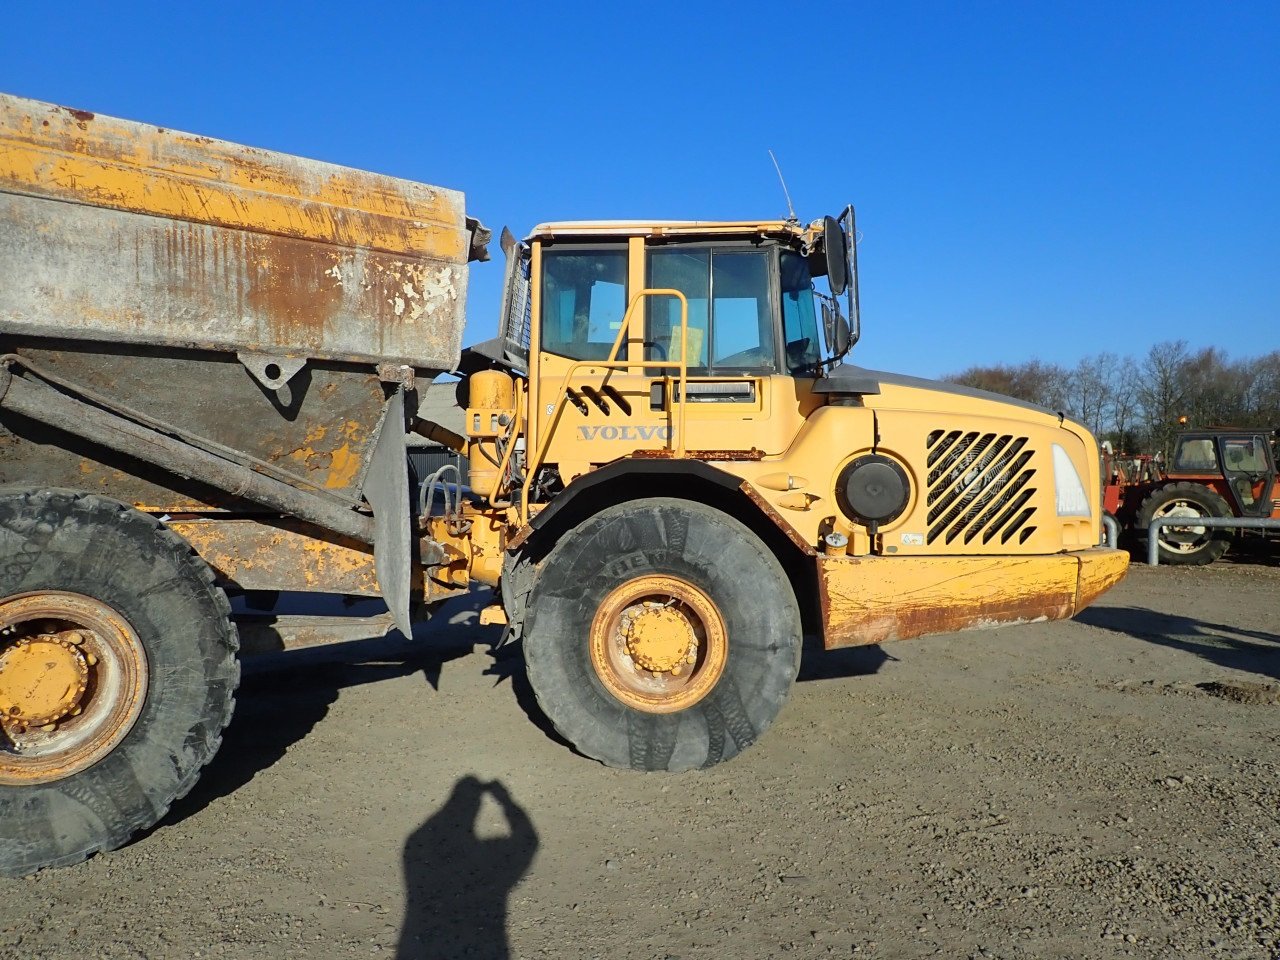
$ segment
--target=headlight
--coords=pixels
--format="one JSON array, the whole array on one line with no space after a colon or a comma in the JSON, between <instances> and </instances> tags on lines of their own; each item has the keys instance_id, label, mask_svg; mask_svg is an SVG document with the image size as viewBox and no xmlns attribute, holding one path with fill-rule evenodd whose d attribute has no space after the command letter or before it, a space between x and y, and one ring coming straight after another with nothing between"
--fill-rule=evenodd
<instances>
[{"instance_id":1,"label":"headlight","mask_svg":"<svg viewBox=\"0 0 1280 960\"><path fill-rule=\"evenodd\" d=\"M1081 516L1090 518L1091 512L1090 504L1081 480L1069 456L1063 447L1057 444L1052 444L1055 485L1055 491L1057 514L1061 517Z\"/></svg>"}]
</instances>

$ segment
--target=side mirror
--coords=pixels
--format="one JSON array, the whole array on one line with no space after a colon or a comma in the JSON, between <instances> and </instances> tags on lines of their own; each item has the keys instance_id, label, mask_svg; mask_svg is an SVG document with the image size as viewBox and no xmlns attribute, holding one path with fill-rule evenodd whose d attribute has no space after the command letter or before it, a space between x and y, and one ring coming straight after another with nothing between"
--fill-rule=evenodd
<instances>
[{"instance_id":1,"label":"side mirror","mask_svg":"<svg viewBox=\"0 0 1280 960\"><path fill-rule=\"evenodd\" d=\"M850 349L850 329L847 321L831 301L824 300L821 304L824 333L830 354L833 358L842 356Z\"/></svg>"},{"instance_id":2,"label":"side mirror","mask_svg":"<svg viewBox=\"0 0 1280 960\"><path fill-rule=\"evenodd\" d=\"M833 296L841 296L848 287L849 281L847 241L845 234L836 218L828 216L824 218L823 239L827 270L828 283Z\"/></svg>"},{"instance_id":3,"label":"side mirror","mask_svg":"<svg viewBox=\"0 0 1280 960\"><path fill-rule=\"evenodd\" d=\"M833 355L840 358L847 353L851 346L851 336L849 324L844 315L836 314L835 327L833 341Z\"/></svg>"}]
</instances>

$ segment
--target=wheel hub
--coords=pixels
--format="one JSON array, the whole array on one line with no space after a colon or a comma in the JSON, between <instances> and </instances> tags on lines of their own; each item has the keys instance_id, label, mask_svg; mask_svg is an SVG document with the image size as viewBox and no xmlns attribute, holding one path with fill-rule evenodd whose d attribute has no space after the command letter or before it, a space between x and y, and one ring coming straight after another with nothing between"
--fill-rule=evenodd
<instances>
[{"instance_id":1,"label":"wheel hub","mask_svg":"<svg viewBox=\"0 0 1280 960\"><path fill-rule=\"evenodd\" d=\"M1184 550L1191 548L1197 540L1205 535L1207 529L1202 525L1198 525L1193 522L1205 516L1200 510L1184 501L1175 501L1156 513L1157 517L1193 521L1187 524L1169 525L1162 528L1160 539L1177 549Z\"/></svg>"},{"instance_id":2,"label":"wheel hub","mask_svg":"<svg viewBox=\"0 0 1280 960\"><path fill-rule=\"evenodd\" d=\"M0 786L51 782L77 773L105 757L122 741L142 712L149 673L145 651L137 633L114 609L93 598L68 592L44 591L0 599Z\"/></svg>"},{"instance_id":3,"label":"wheel hub","mask_svg":"<svg viewBox=\"0 0 1280 960\"><path fill-rule=\"evenodd\" d=\"M29 727L47 726L79 710L80 701L86 691L89 675L89 665L77 642L82 639L74 630L62 635L46 634L20 641L0 653L0 716L5 723Z\"/></svg>"},{"instance_id":4,"label":"wheel hub","mask_svg":"<svg viewBox=\"0 0 1280 960\"><path fill-rule=\"evenodd\" d=\"M690 707L707 695L723 675L728 655L728 634L723 615L703 590L678 577L651 573L615 586L602 600L593 619L589 639L591 661L598 678L610 694L625 705L649 713L671 713Z\"/></svg>"},{"instance_id":5,"label":"wheel hub","mask_svg":"<svg viewBox=\"0 0 1280 960\"><path fill-rule=\"evenodd\" d=\"M696 660L697 639L688 620L677 611L667 606L645 608L630 619L624 619L622 631L627 653L641 669L657 673L678 673L681 665L692 665Z\"/></svg>"}]
</instances>

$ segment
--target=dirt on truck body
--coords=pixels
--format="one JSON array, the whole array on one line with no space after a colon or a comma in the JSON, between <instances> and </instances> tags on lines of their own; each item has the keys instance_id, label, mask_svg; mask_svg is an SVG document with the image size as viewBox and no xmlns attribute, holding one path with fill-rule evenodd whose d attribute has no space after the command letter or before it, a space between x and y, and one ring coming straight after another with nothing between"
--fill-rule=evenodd
<instances>
[{"instance_id":1,"label":"dirt on truck body","mask_svg":"<svg viewBox=\"0 0 1280 960\"><path fill-rule=\"evenodd\" d=\"M746 749L771 725L791 690L806 629L832 648L969 628L1073 616L1124 575L1126 555L1102 547L1097 446L1087 430L1055 413L984 394L856 367L845 361L859 334L854 208L814 221L544 223L522 242L505 232L506 294L498 338L461 350L468 263L485 258L486 230L465 215L461 193L0 95L0 871L15 874L78 861L156 822L214 754L233 707L240 643L226 593L293 590L381 597L404 635L438 603L481 584L496 591L482 618L521 642L534 695L557 730L581 752L611 766L678 771L714 765ZM418 399L440 371L459 371L465 436L421 416ZM410 484L409 451L422 442L448 446L469 464L467 483L453 462Z\"/></svg>"}]
</instances>

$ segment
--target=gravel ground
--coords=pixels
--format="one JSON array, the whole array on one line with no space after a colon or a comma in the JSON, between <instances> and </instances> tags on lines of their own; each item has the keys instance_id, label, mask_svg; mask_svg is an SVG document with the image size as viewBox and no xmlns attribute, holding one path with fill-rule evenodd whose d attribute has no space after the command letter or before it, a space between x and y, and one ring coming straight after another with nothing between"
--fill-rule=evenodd
<instances>
[{"instance_id":1,"label":"gravel ground","mask_svg":"<svg viewBox=\"0 0 1280 960\"><path fill-rule=\"evenodd\" d=\"M270 658L247 665L236 719L205 778L162 824L128 847L73 868L0 883L0 956L35 960L75 954L100 958L535 957L681 958L766 957L1167 957L1276 958L1280 948L1280 570L1273 559L1248 558L1203 569L1135 568L1126 581L1076 621L1009 628L830 653L807 649L800 683L771 733L741 758L708 772L675 776L612 771L575 755L545 731L513 654L489 651L497 630L475 626L474 606L455 605L418 644L383 639Z\"/></svg>"}]
</instances>

